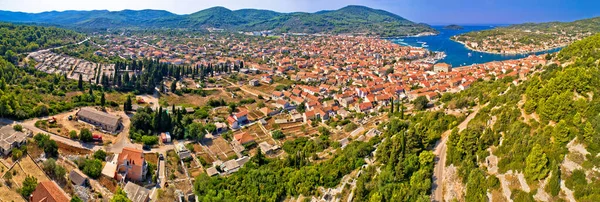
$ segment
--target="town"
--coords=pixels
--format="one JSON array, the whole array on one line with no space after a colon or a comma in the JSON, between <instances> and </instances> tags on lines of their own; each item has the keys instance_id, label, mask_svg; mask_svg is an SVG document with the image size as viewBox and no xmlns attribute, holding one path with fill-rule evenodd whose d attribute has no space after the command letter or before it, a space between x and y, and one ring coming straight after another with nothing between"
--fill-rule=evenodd
<instances>
[{"instance_id":1,"label":"town","mask_svg":"<svg viewBox=\"0 0 600 202\"><path fill-rule=\"evenodd\" d=\"M259 154L271 158L283 158L294 153L294 146L316 140L331 142L331 146L320 149L311 158L315 161L322 161L332 157L337 148L343 148L355 141L367 141L383 132L378 125L389 118L385 115L395 106L402 105L402 111L436 110L441 95L466 90L476 81L510 78L515 86L548 63L544 56L531 56L517 60L492 62L462 67L453 67L444 63L431 63L431 58L437 55L425 49L398 45L380 38L345 36L250 36L235 34L217 34L183 37L152 35L96 35L91 40L98 44L95 56L116 56L133 60L152 60L183 67L218 67L205 75L197 76L191 71L179 79L166 76L153 93L135 95L128 105L112 107L83 107L46 118L37 118L20 122L9 122L1 129L3 141L1 152L14 157L2 161L3 171L15 176L8 180L19 184L34 175L39 184L31 193L31 202L52 198L57 202L75 196L86 201L113 198L122 192L134 202L170 200L196 201L192 183L199 175L216 176L228 176L238 171L254 156ZM88 82L92 85L99 85L99 79L110 79L106 83L116 84L113 74L125 74L132 77L140 76L141 71L131 71L129 66L121 70L113 64L100 64L50 51L37 51L27 56L36 63L35 68L44 72L65 75L70 79ZM141 118L155 116L189 119L184 137L173 127L147 134L139 128ZM6 198L21 199L15 188L1 187ZM57 153L52 154L44 140L57 143ZM49 163L46 159L50 155L59 156L58 161ZM27 149L27 156L14 158ZM203 135L187 134L196 129ZM64 172L68 173L68 180L59 175ZM457 111L465 117L468 111Z\"/></svg>"}]
</instances>

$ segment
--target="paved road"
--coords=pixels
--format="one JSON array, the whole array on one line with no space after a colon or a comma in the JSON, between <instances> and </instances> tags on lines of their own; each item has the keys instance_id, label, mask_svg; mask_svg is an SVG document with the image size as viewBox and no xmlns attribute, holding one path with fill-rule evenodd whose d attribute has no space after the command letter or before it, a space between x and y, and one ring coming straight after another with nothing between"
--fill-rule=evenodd
<instances>
[{"instance_id":1,"label":"paved road","mask_svg":"<svg viewBox=\"0 0 600 202\"><path fill-rule=\"evenodd\" d=\"M446 144L449 136L452 130L447 130L442 134L442 138L438 142L434 150L434 154L437 156L436 158L433 177L432 192L432 200L439 202L443 201L443 189L441 186L443 182L443 176L445 172L445 167L447 148ZM467 126L470 121L475 117L481 107L478 106L474 108L474 112L469 115L466 119L457 126L460 131L464 130Z\"/></svg>"}]
</instances>

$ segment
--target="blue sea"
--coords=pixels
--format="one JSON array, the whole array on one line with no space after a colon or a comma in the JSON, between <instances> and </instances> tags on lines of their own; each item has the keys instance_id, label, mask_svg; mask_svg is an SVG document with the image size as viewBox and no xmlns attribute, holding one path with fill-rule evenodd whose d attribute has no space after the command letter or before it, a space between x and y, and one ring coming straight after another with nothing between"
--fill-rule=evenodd
<instances>
[{"instance_id":1,"label":"blue sea","mask_svg":"<svg viewBox=\"0 0 600 202\"><path fill-rule=\"evenodd\" d=\"M462 26L465 28L461 30L451 30L443 29L444 26L432 26L440 32L440 34L433 36L412 37L408 37L396 39L388 39L395 43L406 46L422 47L427 46L426 48L432 51L440 51L445 52L447 56L443 60L437 61L450 64L454 67L466 66L473 64L480 64L493 61L499 61L524 58L532 54L513 54L511 55L495 54L473 51L468 49L463 45L450 39L452 36L468 32L490 29L494 29L494 26ZM558 52L560 48L537 53L537 54Z\"/></svg>"}]
</instances>

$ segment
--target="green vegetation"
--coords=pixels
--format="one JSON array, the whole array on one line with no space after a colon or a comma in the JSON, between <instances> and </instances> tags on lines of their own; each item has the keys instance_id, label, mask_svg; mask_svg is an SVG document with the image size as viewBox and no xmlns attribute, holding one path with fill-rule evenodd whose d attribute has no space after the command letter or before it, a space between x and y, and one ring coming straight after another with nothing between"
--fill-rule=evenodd
<instances>
[{"instance_id":1,"label":"green vegetation","mask_svg":"<svg viewBox=\"0 0 600 202\"><path fill-rule=\"evenodd\" d=\"M583 201L595 201L600 199L599 179L586 173L600 160L596 155L600 152L600 148L597 143L600 139L600 96L600 82L596 79L600 76L598 47L600 47L600 35L596 35L574 43L563 49L557 57L569 65L562 67L554 64L544 67L544 71L533 75L517 87L510 83L515 78L506 78L494 81L482 81L474 83L470 89L453 95L443 96L442 101L446 103L459 103L463 100L471 100L483 107L463 132L454 131L450 134L448 142L447 165L453 164L458 167L458 173L467 188L467 197L475 197L489 189L497 189L488 184L477 183L482 179L480 173L486 169L481 167L487 156L493 154L499 158L498 166L500 174L511 170L524 173L528 183L544 180L551 175L545 190L552 196L558 196L560 192L560 180L564 180L568 188L574 191L575 199ZM584 168L570 173L561 172L560 163L566 158L573 156L565 146L574 139L585 147L589 154L577 161ZM514 189L512 196L515 201L532 201L532 193L527 193ZM493 176L487 176L484 171L483 177L488 179ZM486 149L492 147L492 154Z\"/></svg>"},{"instance_id":2,"label":"green vegetation","mask_svg":"<svg viewBox=\"0 0 600 202\"><path fill-rule=\"evenodd\" d=\"M96 150L98 151L94 152L93 157L95 159L102 160L100 161L105 161L107 154L104 150Z\"/></svg>"},{"instance_id":3,"label":"green vegetation","mask_svg":"<svg viewBox=\"0 0 600 202\"><path fill-rule=\"evenodd\" d=\"M600 32L600 17L596 17L569 22L528 23L508 26L509 27L500 27L493 29L466 33L453 37L453 39L462 42L477 42L480 46L476 49L489 51L500 52L497 48L501 46L509 47L514 45L517 49L524 46L534 46L542 49L547 48L544 44L552 44L549 48L563 46L582 38ZM490 46L494 46L494 49L481 47L485 40ZM511 43L504 42L509 40Z\"/></svg>"},{"instance_id":4,"label":"green vegetation","mask_svg":"<svg viewBox=\"0 0 600 202\"><path fill-rule=\"evenodd\" d=\"M359 6L348 6L338 10L330 11L322 11L315 13L304 13L300 12L290 13L279 13L267 10L245 9L233 11L222 7L214 7L187 15L176 15L166 11L152 10L133 11L127 10L114 12L102 11L50 12L37 14L21 13L15 13L7 11L0 12L0 20L16 22L28 22L54 24L76 28L80 30L95 31L118 28L145 30L157 30L167 28L180 28L198 31L207 28L222 28L233 31L252 31L273 30L277 32L314 33L359 33L382 36L399 36L412 35L424 32L436 33L436 30L427 25L414 23L392 13L385 11Z\"/></svg>"},{"instance_id":5,"label":"green vegetation","mask_svg":"<svg viewBox=\"0 0 600 202\"><path fill-rule=\"evenodd\" d=\"M102 165L102 161L97 159L88 159L80 158L76 160L76 164L77 164L79 169L83 171L83 173L90 177L91 178L96 179L100 177L103 166Z\"/></svg>"},{"instance_id":6,"label":"green vegetation","mask_svg":"<svg viewBox=\"0 0 600 202\"><path fill-rule=\"evenodd\" d=\"M32 176L27 176L24 181L23 180L22 186L19 191L23 197L28 198L35 189L36 188L38 183L36 178Z\"/></svg>"},{"instance_id":7,"label":"green vegetation","mask_svg":"<svg viewBox=\"0 0 600 202\"><path fill-rule=\"evenodd\" d=\"M448 25L444 27L444 29L455 30L461 30L465 28L459 25L453 24L450 25Z\"/></svg>"},{"instance_id":8,"label":"green vegetation","mask_svg":"<svg viewBox=\"0 0 600 202\"><path fill-rule=\"evenodd\" d=\"M272 137L275 139L281 139L285 138L286 135L280 130L275 130L271 132Z\"/></svg>"},{"instance_id":9,"label":"green vegetation","mask_svg":"<svg viewBox=\"0 0 600 202\"><path fill-rule=\"evenodd\" d=\"M440 137L443 132L453 127L460 119L454 116L446 115L442 112L425 112L414 115L407 120L403 120L396 116L391 118L390 122L386 124L388 130L384 132L383 136L386 140L380 143L376 157L377 165L381 165L379 175L375 166L370 166L366 168L358 179L356 184L355 195L355 201L368 201L377 199L377 201L430 201L429 196L430 189L431 191L433 166L435 156L432 151L428 150Z\"/></svg>"},{"instance_id":10,"label":"green vegetation","mask_svg":"<svg viewBox=\"0 0 600 202\"><path fill-rule=\"evenodd\" d=\"M127 194L119 187L118 187L116 192L114 196L110 200L110 202L131 202L131 201L128 197L127 199Z\"/></svg>"},{"instance_id":11,"label":"green vegetation","mask_svg":"<svg viewBox=\"0 0 600 202\"><path fill-rule=\"evenodd\" d=\"M38 147L43 149L46 157L48 158L53 157L55 158L58 157L58 146L56 142L56 141L50 139L50 136L39 133L38 134L34 136L35 143L36 143Z\"/></svg>"},{"instance_id":12,"label":"green vegetation","mask_svg":"<svg viewBox=\"0 0 600 202\"><path fill-rule=\"evenodd\" d=\"M296 196L300 194L307 195L312 195L316 193L318 186L332 187L338 185L343 176L358 168L365 163L363 158L369 155L374 148L372 146L378 140L374 139L369 142L354 142L344 149L340 151L332 158L322 163L317 164L313 164L308 160L309 156L299 153L294 154L280 160L270 160L266 159L260 155L253 157L250 162L246 163L242 169L228 177L208 177L205 173L196 178L194 185L194 192L199 196L201 201L279 201L283 199L287 196Z\"/></svg>"},{"instance_id":13,"label":"green vegetation","mask_svg":"<svg viewBox=\"0 0 600 202\"><path fill-rule=\"evenodd\" d=\"M8 23L0 23L0 56L2 56L8 61L15 64L19 59L18 54L34 51L42 49L73 43L84 39L83 35L73 31L51 27L32 26L24 25L16 25Z\"/></svg>"},{"instance_id":14,"label":"green vegetation","mask_svg":"<svg viewBox=\"0 0 600 202\"><path fill-rule=\"evenodd\" d=\"M51 158L43 162L42 169L43 167L44 172L48 174L51 178L59 182L66 182L65 176L66 174L66 170L63 166L59 165L56 164L56 160Z\"/></svg>"}]
</instances>

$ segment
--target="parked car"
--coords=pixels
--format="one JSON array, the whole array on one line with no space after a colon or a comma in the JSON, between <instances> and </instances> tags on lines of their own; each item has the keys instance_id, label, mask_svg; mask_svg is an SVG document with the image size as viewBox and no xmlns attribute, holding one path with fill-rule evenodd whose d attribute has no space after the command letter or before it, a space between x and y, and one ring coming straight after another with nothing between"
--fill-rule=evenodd
<instances>
[{"instance_id":1,"label":"parked car","mask_svg":"<svg viewBox=\"0 0 600 202\"><path fill-rule=\"evenodd\" d=\"M159 154L159 160L164 160L164 158L163 154Z\"/></svg>"}]
</instances>

